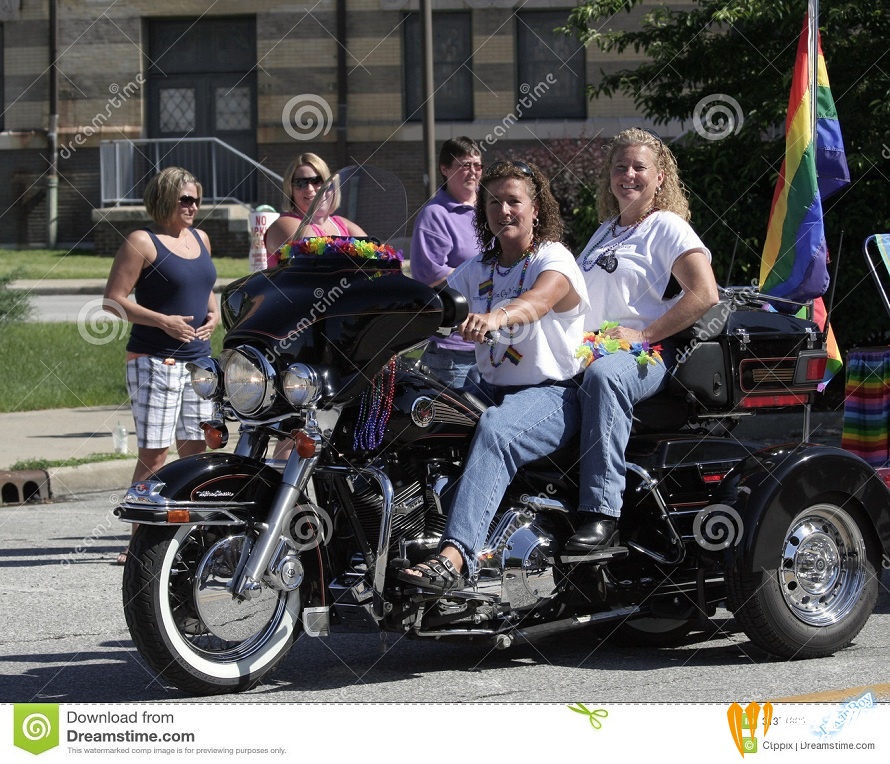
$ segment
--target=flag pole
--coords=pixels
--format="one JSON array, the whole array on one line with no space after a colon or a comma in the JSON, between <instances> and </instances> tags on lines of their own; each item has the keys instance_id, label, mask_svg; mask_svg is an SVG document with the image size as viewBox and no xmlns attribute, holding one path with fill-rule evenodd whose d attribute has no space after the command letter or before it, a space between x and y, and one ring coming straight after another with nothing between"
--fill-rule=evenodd
<instances>
[{"instance_id":1,"label":"flag pole","mask_svg":"<svg viewBox=\"0 0 890 764\"><path fill-rule=\"evenodd\" d=\"M810 76L812 146L816 146L817 132L816 128L818 92L818 73L819 5L818 0L808 0L808 20Z\"/></svg>"},{"instance_id":2,"label":"flag pole","mask_svg":"<svg viewBox=\"0 0 890 764\"><path fill-rule=\"evenodd\" d=\"M818 0L807 0L807 18L808 40L810 109L811 144L815 152L817 144L817 132L816 127L818 91ZM802 442L808 442L811 431L811 424L812 404L808 401L804 406L802 428ZM823 335L823 347L827 347L827 338L828 326L827 321ZM812 318L812 300L809 301L810 307L808 311Z\"/></svg>"}]
</instances>

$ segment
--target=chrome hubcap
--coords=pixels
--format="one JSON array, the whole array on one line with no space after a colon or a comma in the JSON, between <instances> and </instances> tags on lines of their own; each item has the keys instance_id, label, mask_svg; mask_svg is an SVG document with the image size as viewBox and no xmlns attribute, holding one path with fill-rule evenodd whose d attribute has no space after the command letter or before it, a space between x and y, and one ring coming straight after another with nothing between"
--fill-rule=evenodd
<instances>
[{"instance_id":1,"label":"chrome hubcap","mask_svg":"<svg viewBox=\"0 0 890 764\"><path fill-rule=\"evenodd\" d=\"M825 626L838 622L855 606L865 582L865 555L864 540L856 523L846 511L834 505L820 504L807 509L794 519L783 542L781 566L778 573L781 590L786 603L797 618L811 626Z\"/></svg>"}]
</instances>

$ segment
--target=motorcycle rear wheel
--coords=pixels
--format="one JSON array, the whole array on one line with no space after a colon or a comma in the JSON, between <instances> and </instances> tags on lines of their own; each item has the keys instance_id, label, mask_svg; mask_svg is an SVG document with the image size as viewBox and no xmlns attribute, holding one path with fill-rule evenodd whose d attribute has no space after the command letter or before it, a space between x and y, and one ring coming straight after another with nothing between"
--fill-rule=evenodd
<instances>
[{"instance_id":1,"label":"motorcycle rear wheel","mask_svg":"<svg viewBox=\"0 0 890 764\"><path fill-rule=\"evenodd\" d=\"M299 625L300 603L299 589L288 593L266 588L259 597L239 604L225 592L225 583L233 576L243 536L230 534L227 528L203 526L163 527L139 526L132 540L123 579L123 604L127 623L136 648L152 668L184 693L203 696L242 691L254 686L274 669L291 648Z\"/></svg>"},{"instance_id":2,"label":"motorcycle rear wheel","mask_svg":"<svg viewBox=\"0 0 890 764\"><path fill-rule=\"evenodd\" d=\"M867 622L877 600L880 556L864 515L858 508L839 506L848 503L839 498L837 503L827 500L804 507L795 515L782 538L758 538L757 545L769 544L769 555L775 560L775 567L759 571L727 570L728 606L751 641L770 654L786 658L814 658L830 655L849 645Z\"/></svg>"}]
</instances>

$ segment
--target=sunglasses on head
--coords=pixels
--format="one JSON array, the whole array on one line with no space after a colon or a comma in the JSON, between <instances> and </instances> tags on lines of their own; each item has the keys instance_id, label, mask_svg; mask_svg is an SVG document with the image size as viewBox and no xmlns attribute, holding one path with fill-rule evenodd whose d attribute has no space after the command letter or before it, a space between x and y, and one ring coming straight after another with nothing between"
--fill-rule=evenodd
<instances>
[{"instance_id":1,"label":"sunglasses on head","mask_svg":"<svg viewBox=\"0 0 890 764\"><path fill-rule=\"evenodd\" d=\"M193 205L200 206L200 199L190 195L181 195L178 200L179 204L184 207L188 207Z\"/></svg>"},{"instance_id":2,"label":"sunglasses on head","mask_svg":"<svg viewBox=\"0 0 890 764\"><path fill-rule=\"evenodd\" d=\"M314 186L320 186L324 183L324 179L320 176L316 175L316 176L304 178L293 178L292 183L293 187L299 190L305 190L310 184Z\"/></svg>"},{"instance_id":3,"label":"sunglasses on head","mask_svg":"<svg viewBox=\"0 0 890 764\"><path fill-rule=\"evenodd\" d=\"M522 161L509 160L499 160L491 165L486 172L487 175L495 174L506 168L514 168L520 171L523 175L533 178L533 173L530 167Z\"/></svg>"}]
</instances>

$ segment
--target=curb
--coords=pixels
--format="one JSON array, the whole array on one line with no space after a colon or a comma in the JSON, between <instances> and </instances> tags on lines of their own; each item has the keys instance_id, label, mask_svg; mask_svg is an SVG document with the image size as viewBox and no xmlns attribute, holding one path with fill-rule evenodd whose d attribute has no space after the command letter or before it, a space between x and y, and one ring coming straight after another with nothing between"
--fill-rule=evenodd
<instances>
[{"instance_id":1,"label":"curb","mask_svg":"<svg viewBox=\"0 0 890 764\"><path fill-rule=\"evenodd\" d=\"M75 295L103 295L106 284L106 280L78 280L74 279L69 281L63 280L18 280L9 283L8 287L12 290L22 291L34 296ZM237 279L217 279L213 292L218 293L230 283Z\"/></svg>"},{"instance_id":2,"label":"curb","mask_svg":"<svg viewBox=\"0 0 890 764\"><path fill-rule=\"evenodd\" d=\"M131 459L89 463L73 467L64 467L50 468L46 471L48 475L50 499L55 500L71 499L82 494L109 491L124 491L129 488L137 460Z\"/></svg>"},{"instance_id":3,"label":"curb","mask_svg":"<svg viewBox=\"0 0 890 764\"><path fill-rule=\"evenodd\" d=\"M72 467L24 470L0 470L0 482L3 492L0 507L68 500L84 494L111 491L124 491L129 488L137 461L132 459L90 463Z\"/></svg>"}]
</instances>

